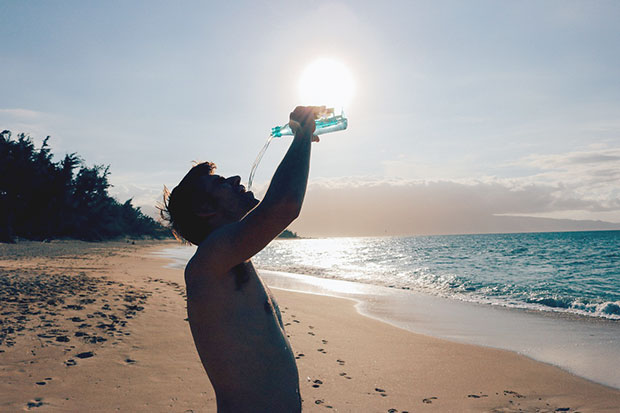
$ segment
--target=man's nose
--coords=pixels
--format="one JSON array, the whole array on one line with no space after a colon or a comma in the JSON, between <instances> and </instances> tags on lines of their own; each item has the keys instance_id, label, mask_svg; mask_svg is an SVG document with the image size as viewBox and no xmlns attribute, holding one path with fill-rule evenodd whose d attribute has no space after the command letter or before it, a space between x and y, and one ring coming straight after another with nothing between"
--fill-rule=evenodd
<instances>
[{"instance_id":1,"label":"man's nose","mask_svg":"<svg viewBox=\"0 0 620 413\"><path fill-rule=\"evenodd\" d=\"M228 178L227 177L227 181L232 185L235 186L239 185L241 180L240 176L232 176Z\"/></svg>"}]
</instances>

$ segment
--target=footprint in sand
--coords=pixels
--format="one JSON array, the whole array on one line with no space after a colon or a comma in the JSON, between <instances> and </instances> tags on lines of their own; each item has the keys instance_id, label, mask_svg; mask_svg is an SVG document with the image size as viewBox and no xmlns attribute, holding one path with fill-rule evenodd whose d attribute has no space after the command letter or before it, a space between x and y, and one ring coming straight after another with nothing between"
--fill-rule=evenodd
<instances>
[{"instance_id":1,"label":"footprint in sand","mask_svg":"<svg viewBox=\"0 0 620 413\"><path fill-rule=\"evenodd\" d=\"M487 397L489 396L485 394L480 393L482 394L478 395L474 394L470 394L466 397L470 398L474 398L477 399Z\"/></svg>"},{"instance_id":2,"label":"footprint in sand","mask_svg":"<svg viewBox=\"0 0 620 413\"><path fill-rule=\"evenodd\" d=\"M343 360L338 359L336 360L339 365L344 365L345 363L345 361Z\"/></svg>"},{"instance_id":3,"label":"footprint in sand","mask_svg":"<svg viewBox=\"0 0 620 413\"><path fill-rule=\"evenodd\" d=\"M42 406L46 403L44 403L42 398L36 398L33 400L28 402L26 406L26 410L31 410Z\"/></svg>"},{"instance_id":4,"label":"footprint in sand","mask_svg":"<svg viewBox=\"0 0 620 413\"><path fill-rule=\"evenodd\" d=\"M80 358L81 359L89 358L94 356L95 355L93 352L89 351L87 352L83 352L76 355L76 357Z\"/></svg>"},{"instance_id":5,"label":"footprint in sand","mask_svg":"<svg viewBox=\"0 0 620 413\"><path fill-rule=\"evenodd\" d=\"M437 397L433 397L435 396L427 398L426 398L421 401L426 404L431 404L432 402L432 400L437 400Z\"/></svg>"},{"instance_id":6,"label":"footprint in sand","mask_svg":"<svg viewBox=\"0 0 620 413\"><path fill-rule=\"evenodd\" d=\"M513 396L517 398L525 398L525 396L520 394L517 392L509 390L504 390L504 395L506 396L508 395Z\"/></svg>"},{"instance_id":7,"label":"footprint in sand","mask_svg":"<svg viewBox=\"0 0 620 413\"><path fill-rule=\"evenodd\" d=\"M379 393L382 397L387 397L386 391L383 389L379 388L375 388L375 391Z\"/></svg>"}]
</instances>

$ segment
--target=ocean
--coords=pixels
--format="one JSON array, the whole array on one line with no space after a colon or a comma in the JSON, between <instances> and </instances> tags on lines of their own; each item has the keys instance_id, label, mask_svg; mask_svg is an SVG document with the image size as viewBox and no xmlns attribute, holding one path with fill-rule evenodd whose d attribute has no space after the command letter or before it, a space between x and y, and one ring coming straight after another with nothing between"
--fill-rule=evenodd
<instances>
[{"instance_id":1,"label":"ocean","mask_svg":"<svg viewBox=\"0 0 620 413\"><path fill-rule=\"evenodd\" d=\"M510 350L560 367L586 378L620 389L620 231L593 231L589 232L571 232L429 236L292 239L276 239L252 259L269 286L351 298L358 301L357 310L364 314L412 331L448 339ZM196 249L190 246L166 249L160 253L174 260L172 266L182 268Z\"/></svg>"},{"instance_id":2,"label":"ocean","mask_svg":"<svg viewBox=\"0 0 620 413\"><path fill-rule=\"evenodd\" d=\"M572 232L464 235L374 238L344 238L275 240L252 260L258 268L373 284L417 291L464 301L542 311L566 312L595 317L620 319L620 231L594 231L590 232Z\"/></svg>"}]
</instances>

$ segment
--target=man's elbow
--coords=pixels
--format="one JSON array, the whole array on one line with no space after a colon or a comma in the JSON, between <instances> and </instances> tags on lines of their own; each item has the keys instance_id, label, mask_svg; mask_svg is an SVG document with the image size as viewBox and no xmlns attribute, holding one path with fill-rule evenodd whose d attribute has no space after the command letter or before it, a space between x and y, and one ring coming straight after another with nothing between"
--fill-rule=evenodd
<instances>
[{"instance_id":1,"label":"man's elbow","mask_svg":"<svg viewBox=\"0 0 620 413\"><path fill-rule=\"evenodd\" d=\"M302 203L296 200L292 200L287 202L283 202L278 209L279 209L278 213L283 220L288 222L287 224L295 220L300 214L302 206Z\"/></svg>"},{"instance_id":2,"label":"man's elbow","mask_svg":"<svg viewBox=\"0 0 620 413\"><path fill-rule=\"evenodd\" d=\"M300 215L302 203L298 198L292 197L281 198L276 201L266 198L256 209L260 208L260 216L269 221L274 225L285 228Z\"/></svg>"}]
</instances>

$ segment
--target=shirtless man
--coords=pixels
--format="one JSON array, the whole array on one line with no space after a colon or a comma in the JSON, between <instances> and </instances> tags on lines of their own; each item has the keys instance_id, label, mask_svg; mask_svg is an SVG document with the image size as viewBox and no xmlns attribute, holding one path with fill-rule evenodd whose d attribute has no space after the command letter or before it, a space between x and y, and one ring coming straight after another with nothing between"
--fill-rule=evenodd
<instances>
[{"instance_id":1,"label":"shirtless man","mask_svg":"<svg viewBox=\"0 0 620 413\"><path fill-rule=\"evenodd\" d=\"M240 176L224 178L213 173L215 166L207 162L194 167L171 193L165 204L174 232L199 247L185 269L189 322L197 350L216 393L218 412L301 412L298 371L290 344L286 336L277 304L255 270L250 259L283 231L299 215L306 190L312 141L316 141L314 120L321 107L297 107L290 115L290 125L296 135L273 177L264 199L260 202L240 184Z\"/></svg>"}]
</instances>

